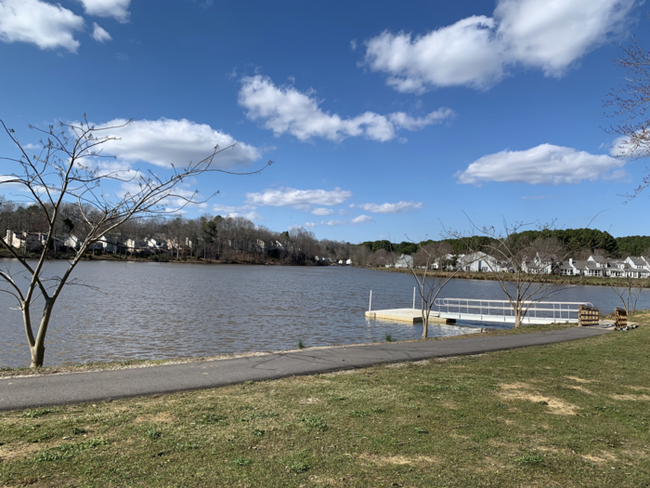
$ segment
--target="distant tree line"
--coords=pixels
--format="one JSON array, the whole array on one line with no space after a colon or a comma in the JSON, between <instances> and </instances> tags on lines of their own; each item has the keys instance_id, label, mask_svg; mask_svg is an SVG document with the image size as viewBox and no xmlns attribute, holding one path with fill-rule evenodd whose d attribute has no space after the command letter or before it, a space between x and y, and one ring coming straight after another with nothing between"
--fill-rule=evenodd
<instances>
[{"instance_id":1,"label":"distant tree line","mask_svg":"<svg viewBox=\"0 0 650 488\"><path fill-rule=\"evenodd\" d=\"M518 240L529 242L551 239L555 240L575 259L585 259L590 255L595 254L611 258L624 258L628 256L650 255L650 236L640 236L614 237L606 231L595 229L573 229L555 230L545 229L540 231L529 230L509 235L510 245L515 246ZM452 251L449 253L457 256L466 253L470 250L489 253L490 249L497 242L493 238L484 235L459 238L443 239L439 241L427 240L418 243L405 241L398 243L392 243L387 240L367 241L362 243L358 246L366 249L362 251L355 248L355 255L363 260L357 259L356 264L374 266L388 264L390 260L394 260L394 255L409 254L415 254L420 248L432 243L447 243Z\"/></svg>"},{"instance_id":2,"label":"distant tree line","mask_svg":"<svg viewBox=\"0 0 650 488\"><path fill-rule=\"evenodd\" d=\"M263 226L257 226L246 218L205 215L192 219L179 216L171 217L157 216L141 219L132 219L119 226L112 234L107 236L108 241L118 244L112 254L158 260L219 260L223 262L236 262L259 263L272 261L299 265L344 261L350 258L355 247L351 244L327 239L317 240L311 231L299 228L281 232L275 232ZM26 206L0 198L0 238L5 238L7 230L30 234L46 232L47 224L41 209L33 205ZM65 240L71 236L84 237L86 230L84 213L75 205L63 205L56 231L57 237L52 248L52 257L65 256ZM152 237L162 243L161 249L151 249L145 242ZM130 249L127 244L129 240L140 244ZM95 248L92 252L96 254L102 251Z\"/></svg>"},{"instance_id":3,"label":"distant tree line","mask_svg":"<svg viewBox=\"0 0 650 488\"><path fill-rule=\"evenodd\" d=\"M156 216L144 219L133 219L122 224L110 238L120 244L118 254L158 260L219 260L225 262L238 262L259 263L271 260L287 264L301 265L352 260L352 265L378 267L393 263L400 254L416 255L419 249L433 243L446 243L450 253L456 256L467 253L468 249L488 252L495 240L487 236L473 236L457 239L426 240L421 242L404 241L395 243L388 240L365 241L358 245L327 239L317 240L312 232L301 228L276 232L242 217L214 216L206 214L194 219L177 216L172 217ZM514 241L521 239L529 241L551 238L563 245L575 259L586 259L591 253L613 258L650 254L650 236L631 236L614 238L608 232L595 229L566 229L562 230L528 230L509 236ZM46 232L47 224L39 207L19 204L0 197L0 237L4 237L7 231L33 233ZM78 206L64 204L56 232L62 239L72 234L82 238L85 231L84 217ZM145 246L130 251L126 246L127 240L142 241L148 238L157 238L165 243L164 249L154 252Z\"/></svg>"}]
</instances>

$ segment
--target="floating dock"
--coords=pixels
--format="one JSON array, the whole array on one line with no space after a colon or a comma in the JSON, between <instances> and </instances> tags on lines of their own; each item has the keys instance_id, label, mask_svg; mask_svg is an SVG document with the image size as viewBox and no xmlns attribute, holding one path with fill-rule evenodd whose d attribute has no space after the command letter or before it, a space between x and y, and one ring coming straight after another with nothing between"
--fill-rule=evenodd
<instances>
[{"instance_id":1,"label":"floating dock","mask_svg":"<svg viewBox=\"0 0 650 488\"><path fill-rule=\"evenodd\" d=\"M422 319L421 310L410 308L399 308L395 309L365 311L365 317L370 319L403 322L413 324L418 323L422 323ZM429 316L429 323L455 324L455 319L451 318L440 318L437 312L432 311Z\"/></svg>"}]
</instances>

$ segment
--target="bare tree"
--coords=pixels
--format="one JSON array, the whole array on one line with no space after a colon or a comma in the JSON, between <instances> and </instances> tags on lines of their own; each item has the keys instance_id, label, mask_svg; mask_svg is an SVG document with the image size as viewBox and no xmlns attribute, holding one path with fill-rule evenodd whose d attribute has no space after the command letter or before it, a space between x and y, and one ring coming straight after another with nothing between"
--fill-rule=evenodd
<instances>
[{"instance_id":1,"label":"bare tree","mask_svg":"<svg viewBox=\"0 0 650 488\"><path fill-rule=\"evenodd\" d=\"M455 277L459 270L455 270L451 272L445 277L439 277L432 274L432 270L442 270L449 256L452 252L452 248L448 243L442 242L432 242L424 245L420 243L417 251L413 257L413 266L409 268L416 282L419 295L421 299L421 313L423 328L422 339L426 339L428 335L428 329L431 310L439 294L449 281Z\"/></svg>"},{"instance_id":2,"label":"bare tree","mask_svg":"<svg viewBox=\"0 0 650 488\"><path fill-rule=\"evenodd\" d=\"M625 83L620 88L609 93L605 102L605 107L613 107L613 117L619 117L623 120L618 124L610 126L607 131L612 134L620 136L617 142L616 152L619 157L625 159L637 159L650 156L650 120L647 116L647 112L650 105L650 52L645 51L634 38L630 47L622 48L624 55L613 62L626 70ZM641 183L628 198L633 198L650 185L650 175L646 174Z\"/></svg>"},{"instance_id":3,"label":"bare tree","mask_svg":"<svg viewBox=\"0 0 650 488\"><path fill-rule=\"evenodd\" d=\"M15 297L21 312L31 355L31 367L43 366L46 336L53 308L65 285L74 282L69 276L90 246L131 218L168 212L165 204L171 199L182 202L182 206L196 201L196 192L191 196L177 189L181 183L209 171L228 172L210 167L215 157L224 150L217 147L204 160L171 170L171 176L161 178L152 172L104 171L96 164L103 146L116 138L105 134L119 127L96 127L88 123L84 115L83 121L76 124L60 124L60 130L51 125L45 130L30 126L43 137L38 146L38 151L32 151L32 146L20 143L13 130L0 120L3 128L17 150L18 157L1 157L10 164L0 184L18 186L28 195L38 215L45 222L43 247L35 262L29 261L4 239L0 243L19 263L29 278L26 287L22 286L9 271L0 271L0 278L7 284L3 291ZM48 278L44 274L44 267L48 258L48 250L56 237L56 232L64 208L71 209L78 220L74 225L79 244L62 275ZM109 182L126 184L128 190L118 196L104 187ZM44 304L42 310L34 310L36 299L41 299Z\"/></svg>"},{"instance_id":4,"label":"bare tree","mask_svg":"<svg viewBox=\"0 0 650 488\"><path fill-rule=\"evenodd\" d=\"M629 274L624 280L624 285L619 287L620 281L608 283L610 287L620 299L628 316L636 311L637 303L642 291L650 284L650 280L641 278L634 278Z\"/></svg>"},{"instance_id":5,"label":"bare tree","mask_svg":"<svg viewBox=\"0 0 650 488\"><path fill-rule=\"evenodd\" d=\"M371 266L380 267L384 267L389 263L390 259L390 254L384 249L379 249L373 253L369 256L368 260Z\"/></svg>"},{"instance_id":6,"label":"bare tree","mask_svg":"<svg viewBox=\"0 0 650 488\"><path fill-rule=\"evenodd\" d=\"M473 228L479 231L481 235L489 237L489 241L483 244L482 249L473 248L471 243L476 239L467 238L457 233L453 234L456 238L466 240L469 249L474 255L470 257L470 262L479 263L490 271L500 286L513 310L515 321L515 328L521 326L522 320L532 305L547 298L551 293L549 285L555 267L567 254L563 247L556 239L545 237L544 230L550 230L550 226L541 226L533 238L521 231L528 225L520 223L511 226L504 221L504 232L499 232L493 227L478 228L472 223Z\"/></svg>"}]
</instances>

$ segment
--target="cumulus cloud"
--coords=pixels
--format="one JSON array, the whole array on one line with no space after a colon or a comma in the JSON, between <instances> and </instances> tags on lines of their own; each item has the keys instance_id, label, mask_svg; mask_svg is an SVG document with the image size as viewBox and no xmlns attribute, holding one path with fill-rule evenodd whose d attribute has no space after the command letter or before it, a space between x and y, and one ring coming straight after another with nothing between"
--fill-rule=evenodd
<instances>
[{"instance_id":1,"label":"cumulus cloud","mask_svg":"<svg viewBox=\"0 0 650 488\"><path fill-rule=\"evenodd\" d=\"M610 150L610 154L615 157L630 160L639 159L645 157L650 149L650 127L647 127L647 122L645 127L643 127L629 135L620 137L615 140Z\"/></svg>"},{"instance_id":2,"label":"cumulus cloud","mask_svg":"<svg viewBox=\"0 0 650 488\"><path fill-rule=\"evenodd\" d=\"M365 215L360 215L360 216L347 220L337 220L333 219L329 220L323 220L319 222L306 222L304 225L305 228L313 228L316 226L321 225L332 226L359 225L367 223L374 222L371 216Z\"/></svg>"},{"instance_id":3,"label":"cumulus cloud","mask_svg":"<svg viewBox=\"0 0 650 488\"><path fill-rule=\"evenodd\" d=\"M361 215L356 217L351 220L351 223L356 225L359 224L368 223L373 221L372 217L371 217L367 215Z\"/></svg>"},{"instance_id":4,"label":"cumulus cloud","mask_svg":"<svg viewBox=\"0 0 650 488\"><path fill-rule=\"evenodd\" d=\"M74 33L84 28L84 19L59 5L53 5L37 0L0 0L0 40L7 43L20 42L35 44L41 49L53 49L62 48L74 53L76 52L80 44L74 37Z\"/></svg>"},{"instance_id":5,"label":"cumulus cloud","mask_svg":"<svg viewBox=\"0 0 650 488\"><path fill-rule=\"evenodd\" d=\"M212 206L212 211L219 214L224 213L238 213L251 211L256 209L257 207L249 205L238 206L222 205L216 204Z\"/></svg>"},{"instance_id":6,"label":"cumulus cloud","mask_svg":"<svg viewBox=\"0 0 650 488\"><path fill-rule=\"evenodd\" d=\"M557 146L549 144L543 144L524 151L506 151L484 156L472 163L463 171L456 174L459 183L468 184L476 184L489 181L540 184L574 184L586 180L594 181L601 177L612 177L611 171L619 170L626 163L608 155L595 155L567 147ZM621 177L620 171L615 177Z\"/></svg>"},{"instance_id":7,"label":"cumulus cloud","mask_svg":"<svg viewBox=\"0 0 650 488\"><path fill-rule=\"evenodd\" d=\"M212 206L212 211L227 218L231 218L242 217L251 221L261 221L265 219L256 211L257 207L249 205L237 206L219 205L217 204Z\"/></svg>"},{"instance_id":8,"label":"cumulus cloud","mask_svg":"<svg viewBox=\"0 0 650 488\"><path fill-rule=\"evenodd\" d=\"M397 203L392 203L376 204L372 203L360 204L351 204L349 208L359 208L372 213L382 213L391 214L403 212L415 209L419 209L422 207L422 203L418 202L411 202L401 201Z\"/></svg>"},{"instance_id":9,"label":"cumulus cloud","mask_svg":"<svg viewBox=\"0 0 650 488\"><path fill-rule=\"evenodd\" d=\"M338 187L331 191L319 189L317 190L299 190L290 188L268 189L260 193L247 193L246 195L248 204L265 206L291 206L300 208L311 205L321 205L330 206L339 205L352 196L352 192L340 189Z\"/></svg>"},{"instance_id":10,"label":"cumulus cloud","mask_svg":"<svg viewBox=\"0 0 650 488\"><path fill-rule=\"evenodd\" d=\"M312 214L320 216L328 216L333 214L335 212L331 209L324 208L320 207L322 208L317 208L311 211Z\"/></svg>"},{"instance_id":11,"label":"cumulus cloud","mask_svg":"<svg viewBox=\"0 0 650 488\"><path fill-rule=\"evenodd\" d=\"M209 156L216 145L223 149L236 144L232 149L228 149L217 155L214 160L214 168L229 168L239 165L248 165L260 158L261 154L257 148L237 141L230 135L213 129L207 124L199 124L185 119L177 120L162 118L157 120L136 120L123 127L108 130L104 132L104 136L114 136L120 139L105 144L105 151L122 160L134 162L139 161L146 162L162 167L181 166L191 162L197 162ZM115 119L102 125L106 127L121 127L128 122L122 119Z\"/></svg>"},{"instance_id":12,"label":"cumulus cloud","mask_svg":"<svg viewBox=\"0 0 650 488\"><path fill-rule=\"evenodd\" d=\"M93 31L92 36L96 41L101 43L113 40L108 32L96 23L93 23Z\"/></svg>"},{"instance_id":13,"label":"cumulus cloud","mask_svg":"<svg viewBox=\"0 0 650 488\"><path fill-rule=\"evenodd\" d=\"M130 4L130 0L77 0L82 4L86 14L101 17L112 17L123 23L127 22L130 14L128 10Z\"/></svg>"},{"instance_id":14,"label":"cumulus cloud","mask_svg":"<svg viewBox=\"0 0 650 488\"><path fill-rule=\"evenodd\" d=\"M548 76L562 76L571 65L624 29L628 14L634 5L634 0L498 0L493 17L474 16L463 19L451 25L417 36L403 32L396 34L386 31L367 41L364 62L371 70L388 74L387 84L402 92L421 93L432 88L462 85L478 89L486 89L501 80L512 66L532 67L540 69Z\"/></svg>"},{"instance_id":15,"label":"cumulus cloud","mask_svg":"<svg viewBox=\"0 0 650 488\"><path fill-rule=\"evenodd\" d=\"M382 115L369 111L351 118L343 118L339 115L326 113L319 107L320 101L315 98L313 91L301 92L292 86L277 87L270 78L257 75L250 77L243 77L238 99L239 104L247 110L247 117L251 120L261 120L264 127L273 131L276 137L288 132L303 142L316 136L337 142L349 137L361 137L382 142L394 139L399 129L418 130L427 125L439 123L453 116L454 112L447 108L441 108L423 117L413 117L401 112L386 115Z\"/></svg>"}]
</instances>

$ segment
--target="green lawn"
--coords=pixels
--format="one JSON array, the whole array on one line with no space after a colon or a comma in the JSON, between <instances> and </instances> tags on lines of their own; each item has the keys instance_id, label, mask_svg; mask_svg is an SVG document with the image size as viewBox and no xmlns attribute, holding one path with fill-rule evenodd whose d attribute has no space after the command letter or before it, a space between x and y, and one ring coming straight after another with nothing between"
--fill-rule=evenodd
<instances>
[{"instance_id":1,"label":"green lawn","mask_svg":"<svg viewBox=\"0 0 650 488\"><path fill-rule=\"evenodd\" d=\"M548 487L633 487L650 486L650 314L636 316L641 328L581 341L467 357L388 365L360 370L240 385L226 388L97 404L0 413L0 486L111 486L392 487Z\"/></svg>"}]
</instances>

